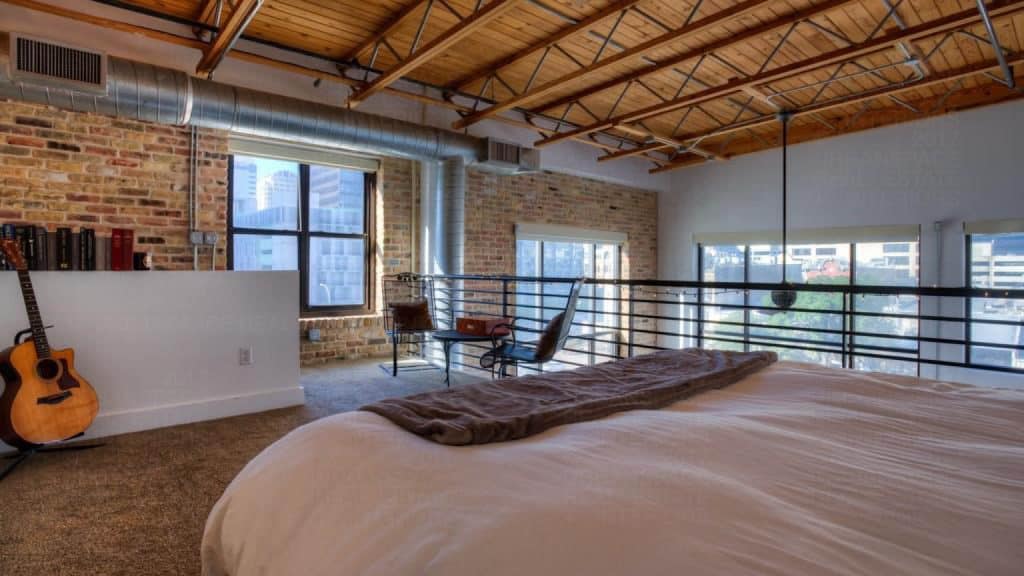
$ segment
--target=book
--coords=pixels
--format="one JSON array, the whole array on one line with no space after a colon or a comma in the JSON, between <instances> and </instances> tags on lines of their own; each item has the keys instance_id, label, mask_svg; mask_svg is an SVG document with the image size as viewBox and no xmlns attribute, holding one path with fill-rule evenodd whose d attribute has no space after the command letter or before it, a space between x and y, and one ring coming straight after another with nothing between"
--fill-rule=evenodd
<instances>
[{"instance_id":1,"label":"book","mask_svg":"<svg viewBox=\"0 0 1024 576\"><path fill-rule=\"evenodd\" d=\"M107 271L111 269L110 265L111 259L111 237L95 237L95 246L94 250L95 254L95 270L103 271Z\"/></svg>"},{"instance_id":2,"label":"book","mask_svg":"<svg viewBox=\"0 0 1024 576\"><path fill-rule=\"evenodd\" d=\"M130 229L123 229L122 234L123 243L122 246L122 256L121 269L125 271L132 271L134 267L133 257L134 253L134 231Z\"/></svg>"},{"instance_id":3,"label":"book","mask_svg":"<svg viewBox=\"0 0 1024 576\"><path fill-rule=\"evenodd\" d=\"M80 237L79 233L72 232L70 241L71 251L71 261L68 270L78 270L81 264L81 255L79 249Z\"/></svg>"},{"instance_id":4,"label":"book","mask_svg":"<svg viewBox=\"0 0 1024 576\"><path fill-rule=\"evenodd\" d=\"M15 224L7 223L0 227L0 239L16 239L15 228ZM13 266L8 263L4 254L0 251L0 270L12 270Z\"/></svg>"},{"instance_id":5,"label":"book","mask_svg":"<svg viewBox=\"0 0 1024 576\"><path fill-rule=\"evenodd\" d=\"M45 226L33 226L33 233L36 241L35 256L35 270L44 271L49 269L49 251L48 232Z\"/></svg>"},{"instance_id":6,"label":"book","mask_svg":"<svg viewBox=\"0 0 1024 576\"><path fill-rule=\"evenodd\" d=\"M114 228L112 231L111 241L110 262L110 270L121 272L124 260L123 250L124 234L123 230L119 228Z\"/></svg>"},{"instance_id":7,"label":"book","mask_svg":"<svg viewBox=\"0 0 1024 576\"><path fill-rule=\"evenodd\" d=\"M70 228L62 227L57 229L56 234L56 266L57 270L72 270L72 231Z\"/></svg>"},{"instance_id":8,"label":"book","mask_svg":"<svg viewBox=\"0 0 1024 576\"><path fill-rule=\"evenodd\" d=\"M95 242L96 241L95 230L83 227L80 231L80 265L79 270L96 270L96 265Z\"/></svg>"}]
</instances>

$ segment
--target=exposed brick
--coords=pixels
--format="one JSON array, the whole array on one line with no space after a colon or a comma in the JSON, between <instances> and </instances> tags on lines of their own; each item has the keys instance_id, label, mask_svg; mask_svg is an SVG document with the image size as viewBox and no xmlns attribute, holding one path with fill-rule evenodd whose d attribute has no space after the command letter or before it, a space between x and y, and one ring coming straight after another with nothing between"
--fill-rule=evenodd
<instances>
[{"instance_id":1,"label":"exposed brick","mask_svg":"<svg viewBox=\"0 0 1024 576\"><path fill-rule=\"evenodd\" d=\"M45 128L53 128L53 124L52 122L41 118L24 116L17 116L14 120L16 124Z\"/></svg>"},{"instance_id":2,"label":"exposed brick","mask_svg":"<svg viewBox=\"0 0 1024 576\"><path fill-rule=\"evenodd\" d=\"M37 138L25 136L11 136L7 138L8 144L16 146L24 146L38 148L44 148L46 145L46 141L40 138Z\"/></svg>"}]
</instances>

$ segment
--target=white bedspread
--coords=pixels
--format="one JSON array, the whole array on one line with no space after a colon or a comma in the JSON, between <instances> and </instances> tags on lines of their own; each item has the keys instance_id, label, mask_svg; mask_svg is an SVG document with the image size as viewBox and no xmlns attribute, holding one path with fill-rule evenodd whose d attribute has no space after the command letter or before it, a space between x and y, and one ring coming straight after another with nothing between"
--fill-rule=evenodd
<instances>
[{"instance_id":1,"label":"white bedspread","mask_svg":"<svg viewBox=\"0 0 1024 576\"><path fill-rule=\"evenodd\" d=\"M634 411L591 422L563 426L526 440L482 446L447 447L413 436L373 413L351 412L317 421L294 431L259 455L241 472L212 511L201 550L205 575L443 575L447 576L626 575L969 575L1024 575L1024 393L779 363L726 389L709 392L659 411Z\"/></svg>"}]
</instances>

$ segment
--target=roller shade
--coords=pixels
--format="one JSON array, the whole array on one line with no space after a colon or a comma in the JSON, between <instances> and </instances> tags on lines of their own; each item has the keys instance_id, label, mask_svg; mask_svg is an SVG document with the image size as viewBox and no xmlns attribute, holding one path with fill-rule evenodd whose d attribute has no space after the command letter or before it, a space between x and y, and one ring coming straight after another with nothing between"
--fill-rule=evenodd
<instances>
[{"instance_id":1,"label":"roller shade","mask_svg":"<svg viewBox=\"0 0 1024 576\"><path fill-rule=\"evenodd\" d=\"M1017 233L1024 233L1024 219L1006 219L1004 220L992 220L964 223L964 232L967 234L994 234Z\"/></svg>"},{"instance_id":2,"label":"roller shade","mask_svg":"<svg viewBox=\"0 0 1024 576\"><path fill-rule=\"evenodd\" d=\"M516 228L516 239L521 240L538 240L597 243L606 244L624 244L627 240L627 235L623 233L595 230L557 225L533 223L517 223Z\"/></svg>"},{"instance_id":3,"label":"roller shade","mask_svg":"<svg viewBox=\"0 0 1024 576\"><path fill-rule=\"evenodd\" d=\"M918 241L920 234L920 225L898 225L894 226L850 227L788 230L787 243L792 244L829 244L871 242L891 242ZM694 243L705 245L745 245L782 244L782 230L764 231L718 232L694 233Z\"/></svg>"},{"instance_id":4,"label":"roller shade","mask_svg":"<svg viewBox=\"0 0 1024 576\"><path fill-rule=\"evenodd\" d=\"M302 163L336 167L371 172L378 172L380 162L376 159L359 156L327 148L321 148L277 141L261 140L232 136L229 140L229 151L233 154L272 158Z\"/></svg>"}]
</instances>

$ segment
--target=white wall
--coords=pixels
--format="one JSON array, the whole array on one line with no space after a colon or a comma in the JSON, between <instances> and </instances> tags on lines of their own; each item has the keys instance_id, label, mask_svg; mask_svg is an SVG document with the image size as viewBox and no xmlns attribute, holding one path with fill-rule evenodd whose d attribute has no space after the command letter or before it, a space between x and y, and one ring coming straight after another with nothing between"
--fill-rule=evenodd
<instances>
[{"instance_id":1,"label":"white wall","mask_svg":"<svg viewBox=\"0 0 1024 576\"><path fill-rule=\"evenodd\" d=\"M118 32L0 2L0 31L17 31L107 52L111 55L193 72L200 56L199 51L124 32ZM542 149L542 169L611 181L652 190L668 190L672 179L668 174L649 175L650 164L637 158L598 164L595 159L601 152L597 148L569 141ZM227 57L217 70L215 79L221 82L333 105L344 105L349 88L336 83L324 82L315 88L312 78ZM453 111L383 94L374 96L358 108L362 111L448 129L459 116ZM50 4L107 18L125 21L182 35L192 34L187 27L99 4L80 0L45 0ZM468 133L477 136L489 136L530 146L540 137L536 132L496 122L486 121L470 127ZM334 70L330 63L242 40L236 48L330 72Z\"/></svg>"},{"instance_id":2,"label":"white wall","mask_svg":"<svg viewBox=\"0 0 1024 576\"><path fill-rule=\"evenodd\" d=\"M920 226L921 285L964 286L965 263L962 222L1024 217L1024 181L1021 177L1024 160L1024 102L1019 101L792 146L789 158L789 229L915 224ZM777 149L674 172L672 190L659 193L659 277L672 280L697 280L695 233L779 230L781 226L781 152ZM960 316L963 306L946 300L940 310L925 302L922 311ZM925 376L974 380L950 369L936 371L922 369ZM962 360L961 348L942 350L941 359ZM990 382L1021 381L1016 378L987 373L983 377ZM959 326L944 325L941 336L961 337ZM935 327L924 324L921 335L939 334ZM942 222L941 232L935 231L934 222Z\"/></svg>"},{"instance_id":3,"label":"white wall","mask_svg":"<svg viewBox=\"0 0 1024 576\"><path fill-rule=\"evenodd\" d=\"M299 281L297 272L41 272L32 274L43 321L56 326L47 332L51 348L75 348L77 369L96 388L102 406L89 436L103 436L302 404L305 398L299 383L299 341L297 331ZM0 334L7 347L14 334L28 325L15 272L0 272ZM239 348L252 346L253 365L239 365Z\"/></svg>"}]
</instances>

